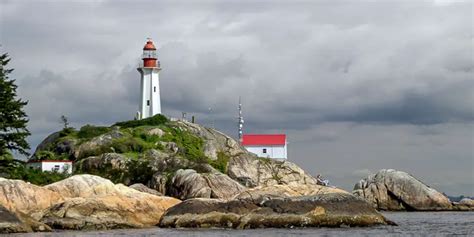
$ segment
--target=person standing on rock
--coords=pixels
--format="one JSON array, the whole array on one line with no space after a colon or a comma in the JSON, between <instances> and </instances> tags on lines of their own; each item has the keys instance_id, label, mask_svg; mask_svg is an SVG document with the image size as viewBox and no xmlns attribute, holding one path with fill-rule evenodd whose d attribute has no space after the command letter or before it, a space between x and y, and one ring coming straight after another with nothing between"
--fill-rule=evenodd
<instances>
[{"instance_id":1,"label":"person standing on rock","mask_svg":"<svg viewBox=\"0 0 474 237\"><path fill-rule=\"evenodd\" d=\"M324 186L329 186L329 180L325 179L327 180L322 179L322 177L319 173L316 178L319 185L320 184Z\"/></svg>"}]
</instances>

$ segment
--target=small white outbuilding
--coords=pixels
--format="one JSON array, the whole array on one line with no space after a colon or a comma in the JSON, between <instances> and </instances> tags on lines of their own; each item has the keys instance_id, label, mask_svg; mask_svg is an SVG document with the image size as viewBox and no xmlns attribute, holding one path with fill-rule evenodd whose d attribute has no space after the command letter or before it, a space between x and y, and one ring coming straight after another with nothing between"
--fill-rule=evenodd
<instances>
[{"instance_id":1,"label":"small white outbuilding","mask_svg":"<svg viewBox=\"0 0 474 237\"><path fill-rule=\"evenodd\" d=\"M73 163L72 161L60 160L43 160L39 161L29 161L27 164L28 167L41 170L42 171L56 172L63 173L72 174Z\"/></svg>"},{"instance_id":2,"label":"small white outbuilding","mask_svg":"<svg viewBox=\"0 0 474 237\"><path fill-rule=\"evenodd\" d=\"M279 159L287 159L287 139L285 134L243 134L241 145L245 147L248 151L253 153L261 157Z\"/></svg>"}]
</instances>

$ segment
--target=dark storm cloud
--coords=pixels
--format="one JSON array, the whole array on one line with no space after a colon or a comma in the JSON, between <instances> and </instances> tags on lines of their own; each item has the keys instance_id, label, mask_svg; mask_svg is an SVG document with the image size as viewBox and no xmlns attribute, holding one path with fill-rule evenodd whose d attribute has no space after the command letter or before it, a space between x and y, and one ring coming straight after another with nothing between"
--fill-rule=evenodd
<instances>
[{"instance_id":1,"label":"dark storm cloud","mask_svg":"<svg viewBox=\"0 0 474 237\"><path fill-rule=\"evenodd\" d=\"M137 110L139 75L136 68L146 36L154 38L163 69L160 75L162 94L163 112L177 118L184 112L206 125L215 127L235 136L238 96L244 100L245 132L287 132L290 138L290 157L313 173L324 172L348 188L363 174L390 167L411 171L452 192L462 192L473 185L473 133L474 107L472 2L424 1L213 1L101 1L70 2L48 1L2 1L0 7L0 40L3 51L10 53L20 96L30 101L27 110L33 135L30 139L33 146L49 133L60 128L59 118L63 113L69 117L74 126L79 127L87 123L108 124L132 118ZM445 170L447 156L457 161L451 165L462 171L448 173L450 180L431 178L429 172ZM399 158L400 150L407 159Z\"/></svg>"}]
</instances>

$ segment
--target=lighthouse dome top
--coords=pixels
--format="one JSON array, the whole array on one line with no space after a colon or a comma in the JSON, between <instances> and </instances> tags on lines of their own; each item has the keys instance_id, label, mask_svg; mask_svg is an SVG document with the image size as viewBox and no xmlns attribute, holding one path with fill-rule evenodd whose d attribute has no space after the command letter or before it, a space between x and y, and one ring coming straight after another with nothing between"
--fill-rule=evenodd
<instances>
[{"instance_id":1,"label":"lighthouse dome top","mask_svg":"<svg viewBox=\"0 0 474 237\"><path fill-rule=\"evenodd\" d=\"M156 50L156 49L155 45L154 45L152 40L150 38L146 43L143 49L144 50Z\"/></svg>"}]
</instances>

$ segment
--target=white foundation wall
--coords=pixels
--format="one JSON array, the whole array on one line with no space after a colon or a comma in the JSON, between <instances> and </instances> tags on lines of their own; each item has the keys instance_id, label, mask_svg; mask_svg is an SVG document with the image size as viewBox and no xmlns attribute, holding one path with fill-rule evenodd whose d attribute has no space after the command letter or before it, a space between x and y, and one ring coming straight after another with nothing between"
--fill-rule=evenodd
<instances>
[{"instance_id":1,"label":"white foundation wall","mask_svg":"<svg viewBox=\"0 0 474 237\"><path fill-rule=\"evenodd\" d=\"M271 158L283 159L287 159L287 146L273 146L267 145L269 146L244 146L248 151L253 153L260 157ZM266 153L263 153L264 149L266 149Z\"/></svg>"}]
</instances>

